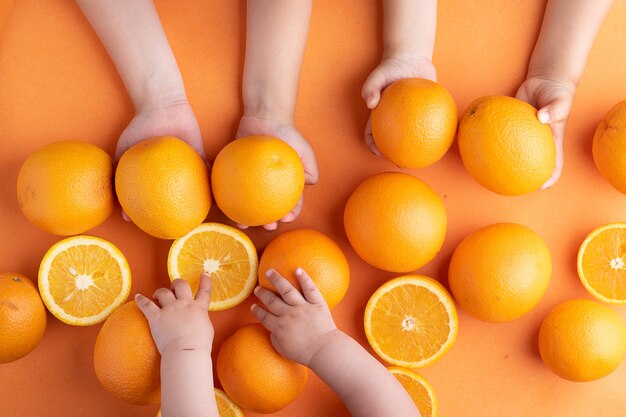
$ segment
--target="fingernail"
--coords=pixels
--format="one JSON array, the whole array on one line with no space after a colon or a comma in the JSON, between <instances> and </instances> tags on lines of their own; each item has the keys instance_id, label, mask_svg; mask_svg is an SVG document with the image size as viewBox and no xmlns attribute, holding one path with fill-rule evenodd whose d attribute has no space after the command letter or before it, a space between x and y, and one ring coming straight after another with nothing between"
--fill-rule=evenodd
<instances>
[{"instance_id":1,"label":"fingernail","mask_svg":"<svg viewBox=\"0 0 626 417\"><path fill-rule=\"evenodd\" d=\"M295 271L295 274L298 275L303 275L304 272L302 268L298 267Z\"/></svg>"},{"instance_id":2,"label":"fingernail","mask_svg":"<svg viewBox=\"0 0 626 417\"><path fill-rule=\"evenodd\" d=\"M272 276L272 271L273 270L269 269L265 272L265 276L269 278L270 277Z\"/></svg>"},{"instance_id":3,"label":"fingernail","mask_svg":"<svg viewBox=\"0 0 626 417\"><path fill-rule=\"evenodd\" d=\"M550 119L549 114L546 112L539 112L538 115L538 119L541 123L545 124L549 123Z\"/></svg>"}]
</instances>

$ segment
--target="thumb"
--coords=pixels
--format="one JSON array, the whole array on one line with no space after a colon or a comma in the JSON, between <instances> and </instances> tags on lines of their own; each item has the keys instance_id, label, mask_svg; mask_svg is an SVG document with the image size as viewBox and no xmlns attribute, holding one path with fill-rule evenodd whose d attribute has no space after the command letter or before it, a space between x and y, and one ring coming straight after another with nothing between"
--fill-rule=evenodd
<instances>
[{"instance_id":1,"label":"thumb","mask_svg":"<svg viewBox=\"0 0 626 417\"><path fill-rule=\"evenodd\" d=\"M555 122L565 121L568 117L571 108L571 104L567 99L560 98L553 101L547 105L538 110L537 115L539 121L544 124L557 123Z\"/></svg>"},{"instance_id":2,"label":"thumb","mask_svg":"<svg viewBox=\"0 0 626 417\"><path fill-rule=\"evenodd\" d=\"M381 91L386 85L386 78L382 71L374 70L369 76L366 80L363 86L361 94L366 103L367 106L370 110L376 107L380 101Z\"/></svg>"}]
</instances>

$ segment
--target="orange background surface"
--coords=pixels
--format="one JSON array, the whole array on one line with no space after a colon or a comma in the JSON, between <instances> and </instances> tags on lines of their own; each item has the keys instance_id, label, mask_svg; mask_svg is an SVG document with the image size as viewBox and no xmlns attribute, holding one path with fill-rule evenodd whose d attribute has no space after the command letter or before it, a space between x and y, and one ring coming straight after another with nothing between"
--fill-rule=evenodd
<instances>
[{"instance_id":1,"label":"orange background surface","mask_svg":"<svg viewBox=\"0 0 626 417\"><path fill-rule=\"evenodd\" d=\"M571 298L590 298L578 280L575 265L578 246L591 229L626 218L626 197L612 188L596 171L591 154L591 141L595 127L609 108L626 96L626 30L626 2L616 1L595 43L572 112L566 140L566 164L563 177L553 189L515 198L499 196L482 188L464 172L456 144L438 164L423 170L406 170L429 183L441 197L448 212L449 226L445 245L436 259L419 271L447 283L447 267L454 248L469 232L493 222L512 221L529 226L546 239L553 255L554 275L546 296L531 313L509 324L486 324L460 311L460 332L454 348L439 362L419 370L432 384L438 397L441 417L538 416L626 416L626 364L604 379L588 383L572 383L556 377L541 362L536 345L540 322L555 304ZM133 109L109 57L75 4L69 0L18 0L9 16L6 0L0 6L0 26L8 15L0 44L0 270L21 272L36 280L39 262L48 247L60 239L30 225L18 209L15 188L20 165L29 154L45 144L64 139L78 139L97 144L113 155L117 137L132 117ZM381 56L381 4L377 1L349 0L316 0L302 74L296 124L317 152L321 173L319 185L306 187L304 212L296 222L279 228L313 227L334 237L343 247L351 265L351 285L345 300L333 311L338 326L367 346L362 325L363 309L372 291L395 274L379 271L361 261L349 246L342 225L343 206L352 190L364 179L378 172L397 170L393 165L370 154L361 140L368 113L360 97L360 87ZM491 94L513 94L523 79L543 15L545 1L440 0L435 58L440 82L452 92L461 111L476 97ZM245 41L245 1L157 0L157 6L185 80L189 98L198 117L210 159L233 137L241 110L240 87ZM29 356L10 364L0 365L0 415L29 417L118 416L153 416L158 407L133 407L114 399L96 381L92 363L93 347L100 325L84 328L67 326L50 316L47 331L40 345ZM102 225L89 233L111 240L127 255L133 274L133 292L150 293L159 286L169 285L165 264L170 242L155 240L121 219L119 209ZM341 402L313 373L304 394L276 416L348 416ZM251 298L233 310L210 314L216 329L215 350L240 325L254 320L248 310ZM254 229L250 234L260 251L275 235ZM225 221L224 217L213 208L209 220ZM626 308L615 308L624 319Z\"/></svg>"}]
</instances>

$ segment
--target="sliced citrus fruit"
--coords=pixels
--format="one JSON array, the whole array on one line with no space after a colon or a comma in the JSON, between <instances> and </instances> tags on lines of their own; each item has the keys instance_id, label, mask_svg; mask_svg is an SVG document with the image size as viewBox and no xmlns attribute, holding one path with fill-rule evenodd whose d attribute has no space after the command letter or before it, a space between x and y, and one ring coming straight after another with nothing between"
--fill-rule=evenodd
<instances>
[{"instance_id":1,"label":"sliced citrus fruit","mask_svg":"<svg viewBox=\"0 0 626 417\"><path fill-rule=\"evenodd\" d=\"M436 398L433 390L429 383L422 377L413 371L405 368L394 366L387 368L402 385L414 401L422 417L437 417L438 408Z\"/></svg>"},{"instance_id":2,"label":"sliced citrus fruit","mask_svg":"<svg viewBox=\"0 0 626 417\"><path fill-rule=\"evenodd\" d=\"M49 311L60 320L68 324L82 326L92 325L103 321L128 298L131 286L131 275L128 263L121 251L113 244L101 238L90 236L75 236L60 241L51 247L45 255L40 265L38 281L40 294Z\"/></svg>"},{"instance_id":3,"label":"sliced citrus fruit","mask_svg":"<svg viewBox=\"0 0 626 417\"><path fill-rule=\"evenodd\" d=\"M219 415L221 417L244 417L243 411L231 400L225 392L217 388L214 389ZM160 409L155 417L161 417L161 411Z\"/></svg>"},{"instance_id":4,"label":"sliced citrus fruit","mask_svg":"<svg viewBox=\"0 0 626 417\"><path fill-rule=\"evenodd\" d=\"M589 234L583 242L578 253L577 266L579 278L586 289L595 297L604 302L615 304L626 304L626 223L613 223L600 227Z\"/></svg>"},{"instance_id":5,"label":"sliced citrus fruit","mask_svg":"<svg viewBox=\"0 0 626 417\"><path fill-rule=\"evenodd\" d=\"M255 286L258 263L257 252L252 242L245 233L232 227L218 223L204 223L194 229L185 236L174 241L171 247L168 258L168 272L171 280L182 278L189 282L195 294L198 286L200 277L203 272L210 274L212 283L211 311L223 310L236 306L249 296Z\"/></svg>"},{"instance_id":6,"label":"sliced citrus fruit","mask_svg":"<svg viewBox=\"0 0 626 417\"><path fill-rule=\"evenodd\" d=\"M458 319L454 302L445 288L434 279L420 275L407 275L390 280L375 291L369 300L365 309L364 326L367 339L374 351L384 360L390 364L412 368L419 367L435 362L450 349L456 338L458 330Z\"/></svg>"}]
</instances>

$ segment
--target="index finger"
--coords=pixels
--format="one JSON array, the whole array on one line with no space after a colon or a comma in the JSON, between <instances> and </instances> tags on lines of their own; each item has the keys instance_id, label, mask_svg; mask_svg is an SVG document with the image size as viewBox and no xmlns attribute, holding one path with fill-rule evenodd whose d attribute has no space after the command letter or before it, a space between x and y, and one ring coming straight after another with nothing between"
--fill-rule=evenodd
<instances>
[{"instance_id":1,"label":"index finger","mask_svg":"<svg viewBox=\"0 0 626 417\"><path fill-rule=\"evenodd\" d=\"M210 306L212 286L212 282L209 275L205 272L203 272L200 279L198 290L195 297L195 301L208 310Z\"/></svg>"}]
</instances>

